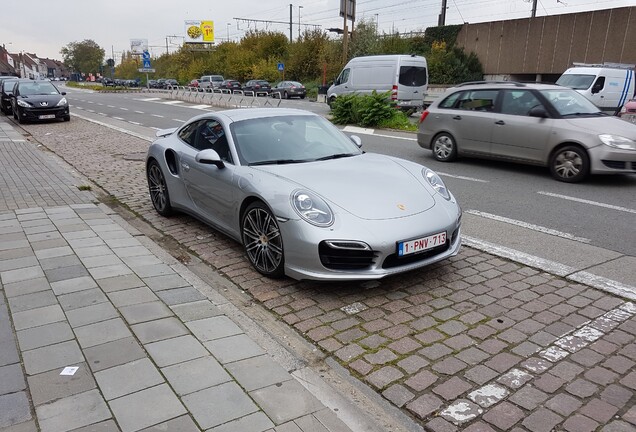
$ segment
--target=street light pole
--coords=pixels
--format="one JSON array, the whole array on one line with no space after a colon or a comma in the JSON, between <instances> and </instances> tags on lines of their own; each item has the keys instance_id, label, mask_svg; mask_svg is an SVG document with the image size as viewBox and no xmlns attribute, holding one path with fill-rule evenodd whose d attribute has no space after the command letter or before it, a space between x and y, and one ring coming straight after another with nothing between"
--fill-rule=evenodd
<instances>
[{"instance_id":1,"label":"street light pole","mask_svg":"<svg viewBox=\"0 0 636 432\"><path fill-rule=\"evenodd\" d=\"M226 26L227 32L227 40L229 43L230 39L229 34L229 29L231 25L231 23L227 23L227 28Z\"/></svg>"},{"instance_id":2,"label":"street light pole","mask_svg":"<svg viewBox=\"0 0 636 432\"><path fill-rule=\"evenodd\" d=\"M300 39L301 35L301 9L304 7L302 6L298 6L299 13L298 14L298 39Z\"/></svg>"}]
</instances>

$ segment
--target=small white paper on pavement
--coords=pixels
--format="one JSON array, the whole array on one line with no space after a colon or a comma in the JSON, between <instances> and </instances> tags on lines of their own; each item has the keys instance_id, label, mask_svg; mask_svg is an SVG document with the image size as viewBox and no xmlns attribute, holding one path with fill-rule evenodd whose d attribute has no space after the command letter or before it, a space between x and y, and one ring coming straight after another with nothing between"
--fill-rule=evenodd
<instances>
[{"instance_id":1,"label":"small white paper on pavement","mask_svg":"<svg viewBox=\"0 0 636 432\"><path fill-rule=\"evenodd\" d=\"M61 375L72 376L76 373L79 368L80 367L65 367L61 373L59 374Z\"/></svg>"}]
</instances>

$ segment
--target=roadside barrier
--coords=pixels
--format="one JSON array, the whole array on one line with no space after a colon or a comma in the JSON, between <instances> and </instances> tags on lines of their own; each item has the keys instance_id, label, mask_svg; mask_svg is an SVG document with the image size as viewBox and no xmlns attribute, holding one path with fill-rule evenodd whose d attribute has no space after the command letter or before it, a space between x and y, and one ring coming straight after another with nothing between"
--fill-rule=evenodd
<instances>
[{"instance_id":1,"label":"roadside barrier","mask_svg":"<svg viewBox=\"0 0 636 432\"><path fill-rule=\"evenodd\" d=\"M170 99L199 104L202 104L225 108L271 107L280 107L282 100L280 93L268 93L265 91L248 91L238 90L201 88L185 86L169 86L165 89L149 88L142 88L140 92L151 94L159 94Z\"/></svg>"}]
</instances>

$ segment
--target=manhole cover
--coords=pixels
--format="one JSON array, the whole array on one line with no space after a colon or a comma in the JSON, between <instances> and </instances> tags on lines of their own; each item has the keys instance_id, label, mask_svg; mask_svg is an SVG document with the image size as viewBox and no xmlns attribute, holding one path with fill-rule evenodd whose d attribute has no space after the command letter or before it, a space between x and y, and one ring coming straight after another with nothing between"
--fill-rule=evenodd
<instances>
[{"instance_id":1,"label":"manhole cover","mask_svg":"<svg viewBox=\"0 0 636 432\"><path fill-rule=\"evenodd\" d=\"M146 153L144 152L140 152L138 153L131 153L123 156L124 161L125 160L138 161L144 161L146 157Z\"/></svg>"}]
</instances>

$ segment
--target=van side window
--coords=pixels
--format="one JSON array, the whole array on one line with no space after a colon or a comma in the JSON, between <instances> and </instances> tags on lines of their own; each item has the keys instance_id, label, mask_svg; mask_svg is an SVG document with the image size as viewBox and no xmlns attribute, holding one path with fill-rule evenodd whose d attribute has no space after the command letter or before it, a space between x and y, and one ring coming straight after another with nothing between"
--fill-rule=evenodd
<instances>
[{"instance_id":1,"label":"van side window","mask_svg":"<svg viewBox=\"0 0 636 432\"><path fill-rule=\"evenodd\" d=\"M338 85L348 82L349 75L350 73L350 69L348 68L342 71L335 84Z\"/></svg>"},{"instance_id":2,"label":"van side window","mask_svg":"<svg viewBox=\"0 0 636 432\"><path fill-rule=\"evenodd\" d=\"M452 94L445 99L439 104L439 108L454 108L456 104L457 101L462 93L461 91Z\"/></svg>"},{"instance_id":3,"label":"van side window","mask_svg":"<svg viewBox=\"0 0 636 432\"><path fill-rule=\"evenodd\" d=\"M605 77L603 76L599 76L593 86L591 90L591 92L592 94L600 92L604 87L605 79Z\"/></svg>"},{"instance_id":4,"label":"van side window","mask_svg":"<svg viewBox=\"0 0 636 432\"><path fill-rule=\"evenodd\" d=\"M485 111L489 112L493 111L496 99L498 94L498 90L478 90L474 91L468 91L462 94L462 96L458 103L458 108L463 110L478 111Z\"/></svg>"},{"instance_id":5,"label":"van side window","mask_svg":"<svg viewBox=\"0 0 636 432\"><path fill-rule=\"evenodd\" d=\"M399 84L412 87L419 87L423 86L427 84L427 71L425 67L411 66L400 66Z\"/></svg>"}]
</instances>

